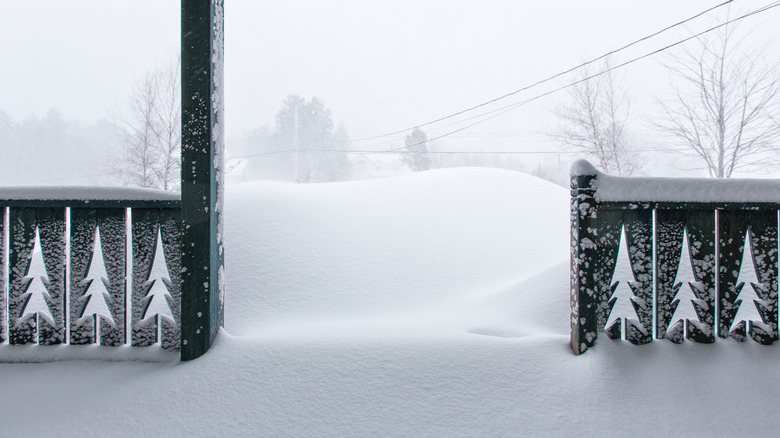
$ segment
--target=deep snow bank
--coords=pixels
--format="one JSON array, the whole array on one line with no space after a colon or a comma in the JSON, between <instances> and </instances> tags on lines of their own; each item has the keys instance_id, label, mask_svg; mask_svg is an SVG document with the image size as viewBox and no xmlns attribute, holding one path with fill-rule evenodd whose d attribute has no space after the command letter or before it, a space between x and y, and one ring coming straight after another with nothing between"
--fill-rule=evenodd
<instances>
[{"instance_id":1,"label":"deep snow bank","mask_svg":"<svg viewBox=\"0 0 780 438\"><path fill-rule=\"evenodd\" d=\"M728 340L709 345L658 341L642 347L603 338L587 353L576 358L568 347L568 212L566 191L535 178L500 170L457 169L383 180L307 186L261 183L227 187L228 290L225 329L208 355L188 363L72 361L37 364L0 364L0 436L139 436L388 437L649 436L772 436L780 426L778 391L780 387L780 348Z\"/></svg>"},{"instance_id":2,"label":"deep snow bank","mask_svg":"<svg viewBox=\"0 0 780 438\"><path fill-rule=\"evenodd\" d=\"M229 230L227 237L227 273L230 278L226 311L226 330L239 336L274 325L352 319L369 320L420 311L435 317L433 310L506 288L568 257L568 194L566 189L531 176L504 170L477 168L439 170L394 178L312 185L259 182L230 187L226 214Z\"/></svg>"}]
</instances>

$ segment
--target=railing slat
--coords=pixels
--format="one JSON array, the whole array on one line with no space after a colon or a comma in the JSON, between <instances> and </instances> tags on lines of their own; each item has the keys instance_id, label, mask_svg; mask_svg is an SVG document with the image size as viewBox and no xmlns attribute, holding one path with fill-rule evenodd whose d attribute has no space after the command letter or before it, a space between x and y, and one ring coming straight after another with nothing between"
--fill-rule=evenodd
<instances>
[{"instance_id":1,"label":"railing slat","mask_svg":"<svg viewBox=\"0 0 780 438\"><path fill-rule=\"evenodd\" d=\"M66 258L65 253L66 239L65 208L38 208L37 213L37 223L40 236L41 250L48 282L45 286L48 297L44 296L45 301L53 318L53 324L39 314L37 318L38 326L39 344L46 345L59 344L64 342L65 328L65 278Z\"/></svg>"},{"instance_id":2,"label":"railing slat","mask_svg":"<svg viewBox=\"0 0 780 438\"><path fill-rule=\"evenodd\" d=\"M6 208L0 206L0 343L5 342L8 338L8 329L6 309L7 307L7 283L7 267L4 262L6 259Z\"/></svg>"},{"instance_id":3,"label":"railing slat","mask_svg":"<svg viewBox=\"0 0 780 438\"><path fill-rule=\"evenodd\" d=\"M148 282L154 260L159 223L159 217L160 213L158 209L140 209L132 210L132 237L133 259L132 264L133 268L132 279L132 316L131 320L132 334L132 345L139 347L153 345L157 340L157 317L149 319L144 319L147 308L151 305L150 297L147 296L152 287Z\"/></svg>"},{"instance_id":4,"label":"railing slat","mask_svg":"<svg viewBox=\"0 0 780 438\"><path fill-rule=\"evenodd\" d=\"M100 318L100 345L118 346L126 344L126 285L125 280L126 274L127 244L126 208L104 208L98 210L97 220L99 231L100 243L104 260L97 263L104 263L108 281L108 306L113 320L112 324L104 319Z\"/></svg>"},{"instance_id":5,"label":"railing slat","mask_svg":"<svg viewBox=\"0 0 780 438\"><path fill-rule=\"evenodd\" d=\"M65 209L55 208L10 208L10 230L9 263L10 267L9 288L9 340L11 344L24 344L37 342L46 345L62 343L64 339L65 257ZM39 311L35 314L29 313L27 307L34 294L41 294L49 313L45 318ZM42 261L41 272L29 272L34 257L39 257Z\"/></svg>"},{"instance_id":6,"label":"railing slat","mask_svg":"<svg viewBox=\"0 0 780 438\"><path fill-rule=\"evenodd\" d=\"M25 293L30 285L30 281L26 281L25 277L31 264L33 248L35 243L36 221L36 209L28 208L11 207L9 217L10 230L9 245L9 297L8 301L9 323L9 342L14 345L32 343L36 341L37 325L36 319L32 316L23 317L24 310L28 303L28 297Z\"/></svg>"},{"instance_id":7,"label":"railing slat","mask_svg":"<svg viewBox=\"0 0 780 438\"><path fill-rule=\"evenodd\" d=\"M95 232L97 225L97 210L93 208L70 208L70 215L70 331L70 343L75 345L90 344L96 342L96 327L94 315L83 315L88 303L85 296L88 289L99 285L92 285L96 280L94 278L90 284L86 278L93 262L93 249L95 245Z\"/></svg>"},{"instance_id":8,"label":"railing slat","mask_svg":"<svg viewBox=\"0 0 780 438\"><path fill-rule=\"evenodd\" d=\"M71 222L71 275L70 304L71 344L87 344L96 342L98 331L101 345L116 346L125 345L126 291L125 279L126 273L126 210L122 208L101 209L71 208L70 214ZM108 315L99 318L95 313L84 314L89 304L96 305L100 299Z\"/></svg>"},{"instance_id":9,"label":"railing slat","mask_svg":"<svg viewBox=\"0 0 780 438\"><path fill-rule=\"evenodd\" d=\"M772 344L778 337L778 317L777 312L778 290L778 228L776 211L753 212L749 211L719 211L718 216L719 234L720 271L718 296L720 307L720 320L718 333L720 337L732 337L738 340L745 340L747 335L762 344ZM754 303L739 302L738 296L742 289L754 287L756 293L764 303L756 303L757 308L769 329L769 333L756 324L742 322L731 328L740 306L749 305ZM753 258L757 278L760 285L744 284L740 287L742 270L743 256ZM747 248L752 248L752 254L743 254ZM746 236L750 237L749 246L746 241Z\"/></svg>"},{"instance_id":10,"label":"railing slat","mask_svg":"<svg viewBox=\"0 0 780 438\"><path fill-rule=\"evenodd\" d=\"M711 210L674 210L656 209L657 287L656 335L658 339L667 338L675 342L682 342L684 337L696 342L709 343L714 342L715 304L715 212ZM700 284L693 288L693 292L700 303L694 305L698 318L694 324L681 322L670 327L672 317L681 303L675 303L675 298L680 288L692 288L688 283L691 279L677 279L678 269L684 262L693 267L695 279ZM689 254L681 254L684 234L688 240Z\"/></svg>"},{"instance_id":11,"label":"railing slat","mask_svg":"<svg viewBox=\"0 0 780 438\"><path fill-rule=\"evenodd\" d=\"M169 294L166 298L174 320L173 323L165 318L161 318L161 344L164 349L178 352L181 348L181 300L182 296L181 279L182 258L181 253L181 216L178 211L168 210L160 210L160 232L169 278L167 286Z\"/></svg>"},{"instance_id":12,"label":"railing slat","mask_svg":"<svg viewBox=\"0 0 780 438\"><path fill-rule=\"evenodd\" d=\"M147 346L159 341L163 348L176 351L181 349L181 218L178 211L162 209L134 209L132 224L133 246L132 315L132 346ZM149 306L169 311L164 315L158 314L148 315L152 310ZM160 302L153 303L154 299Z\"/></svg>"},{"instance_id":13,"label":"railing slat","mask_svg":"<svg viewBox=\"0 0 780 438\"><path fill-rule=\"evenodd\" d=\"M596 313L599 330L605 331L611 339L621 339L624 323L626 340L636 344L644 344L652 341L653 300L652 211L644 210L608 210L597 212L598 256L597 268L591 272L598 285ZM613 274L615 270L623 232L628 245L627 252L633 276L633 280L628 285L633 295L632 303L639 320L627 320L617 319L608 327L604 327L615 304Z\"/></svg>"},{"instance_id":14,"label":"railing slat","mask_svg":"<svg viewBox=\"0 0 780 438\"><path fill-rule=\"evenodd\" d=\"M606 323L615 303L612 299L612 279L618 256L623 219L622 211L599 211L596 215L596 239L597 255L590 273L595 281L596 291L596 299L595 303L597 327L599 332L605 332L611 339L620 339L622 330L622 320L617 320L607 328Z\"/></svg>"}]
</instances>

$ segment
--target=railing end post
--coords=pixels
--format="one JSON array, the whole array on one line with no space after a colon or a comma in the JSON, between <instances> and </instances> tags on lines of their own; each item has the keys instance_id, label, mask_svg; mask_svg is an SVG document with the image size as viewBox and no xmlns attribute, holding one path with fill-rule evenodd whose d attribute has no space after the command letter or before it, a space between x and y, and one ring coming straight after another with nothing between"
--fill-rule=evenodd
<instances>
[{"instance_id":1,"label":"railing end post","mask_svg":"<svg viewBox=\"0 0 780 438\"><path fill-rule=\"evenodd\" d=\"M586 160L578 160L571 166L571 202L570 281L571 331L570 343L574 355L581 354L594 344L597 336L595 284L593 277L587 274L586 266L592 266L596 261L596 219L597 211L596 192L599 172Z\"/></svg>"}]
</instances>

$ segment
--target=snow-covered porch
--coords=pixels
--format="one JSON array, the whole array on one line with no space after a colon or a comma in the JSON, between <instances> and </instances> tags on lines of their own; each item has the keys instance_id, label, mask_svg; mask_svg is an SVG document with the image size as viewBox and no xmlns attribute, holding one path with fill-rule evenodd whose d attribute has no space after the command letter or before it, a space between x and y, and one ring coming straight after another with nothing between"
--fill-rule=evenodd
<instances>
[{"instance_id":1,"label":"snow-covered porch","mask_svg":"<svg viewBox=\"0 0 780 438\"><path fill-rule=\"evenodd\" d=\"M68 189L60 188L0 189L0 239L8 245L0 245L3 262L0 285L9 284L0 291L0 348L9 353L0 355L0 360L14 360L10 347L32 344L66 346L96 343L103 346L147 346L154 343L168 350L181 351L181 360L198 358L209 349L223 323L224 282L222 217L224 184L223 173L224 126L223 69L224 24L223 0L181 0L182 110L181 193L162 193L149 190L90 188ZM30 359L58 353L41 347ZM15 359L24 361L25 353Z\"/></svg>"}]
</instances>

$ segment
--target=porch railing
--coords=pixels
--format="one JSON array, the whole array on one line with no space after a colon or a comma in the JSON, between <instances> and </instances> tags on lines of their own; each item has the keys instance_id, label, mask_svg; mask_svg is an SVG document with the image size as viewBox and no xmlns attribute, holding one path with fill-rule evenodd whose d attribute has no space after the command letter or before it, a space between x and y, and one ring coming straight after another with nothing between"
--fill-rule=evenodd
<instances>
[{"instance_id":1,"label":"porch railing","mask_svg":"<svg viewBox=\"0 0 780 438\"><path fill-rule=\"evenodd\" d=\"M686 339L709 344L718 338L751 339L762 344L770 344L778 339L778 211L780 207L780 180L729 180L613 177L599 172L584 160L572 165L571 193L571 348L577 355L592 347L601 332L613 339L624 339L635 344L644 344L656 339L666 339L679 343ZM610 317L618 299L628 299L635 314L618 318ZM681 306L693 306L695 318L676 318L676 310ZM621 257L629 268L622 274L616 268ZM752 311L753 317L744 316L747 309ZM629 298L618 298L621 291Z\"/></svg>"},{"instance_id":2,"label":"porch railing","mask_svg":"<svg viewBox=\"0 0 780 438\"><path fill-rule=\"evenodd\" d=\"M24 188L0 188L0 259L3 265L0 280L0 342L14 345L31 344L86 344L147 346L157 344L167 350L181 350L181 203L179 193L127 188L70 188L66 187Z\"/></svg>"},{"instance_id":3,"label":"porch railing","mask_svg":"<svg viewBox=\"0 0 780 438\"><path fill-rule=\"evenodd\" d=\"M181 122L181 195L130 189L16 188L0 189L0 269L0 344L58 344L147 345L159 342L164 349L181 349L181 360L192 360L204 354L212 345L224 320L224 135L224 0L181 0Z\"/></svg>"}]
</instances>

